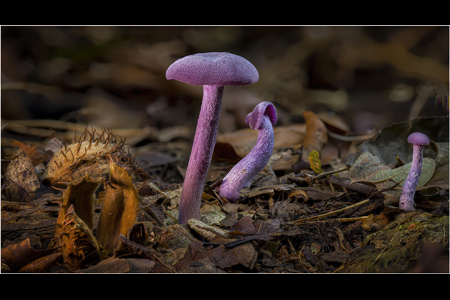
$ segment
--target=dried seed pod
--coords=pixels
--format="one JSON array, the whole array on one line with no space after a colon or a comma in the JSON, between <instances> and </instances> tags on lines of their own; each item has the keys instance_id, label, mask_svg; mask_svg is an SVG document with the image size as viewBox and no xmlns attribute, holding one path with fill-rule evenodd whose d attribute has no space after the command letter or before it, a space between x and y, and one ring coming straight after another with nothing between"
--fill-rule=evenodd
<instances>
[{"instance_id":1,"label":"dried seed pod","mask_svg":"<svg viewBox=\"0 0 450 300\"><path fill-rule=\"evenodd\" d=\"M95 180L88 173L77 185L69 185L63 194L61 208L67 210L73 205L75 212L80 219L92 230L94 225L94 193L98 186L100 182Z\"/></svg>"},{"instance_id":2,"label":"dried seed pod","mask_svg":"<svg viewBox=\"0 0 450 300\"><path fill-rule=\"evenodd\" d=\"M124 140L117 141L111 130L104 129L101 134L95 132L95 130L90 131L86 130L77 141L69 145L65 143L58 152L54 154L47 166L43 175L43 184L49 186L65 186L68 184L77 184L83 179L86 174L90 174L93 179L104 181L108 178L109 172L109 156L113 154L123 152Z\"/></svg>"},{"instance_id":3,"label":"dried seed pod","mask_svg":"<svg viewBox=\"0 0 450 300\"><path fill-rule=\"evenodd\" d=\"M110 177L105 189L103 204L99 219L97 233L97 238L99 242L104 248L112 253L119 248L121 242L118 238L119 234L126 235L128 231L136 221L137 216L139 209L138 193L132 182L132 178L125 169L111 161L110 166Z\"/></svg>"},{"instance_id":4,"label":"dried seed pod","mask_svg":"<svg viewBox=\"0 0 450 300\"><path fill-rule=\"evenodd\" d=\"M105 253L93 235L91 231L84 221L76 215L73 204L67 209L62 205L55 228L56 237L65 263L66 263L69 270L74 271L84 268L96 263L106 257Z\"/></svg>"}]
</instances>

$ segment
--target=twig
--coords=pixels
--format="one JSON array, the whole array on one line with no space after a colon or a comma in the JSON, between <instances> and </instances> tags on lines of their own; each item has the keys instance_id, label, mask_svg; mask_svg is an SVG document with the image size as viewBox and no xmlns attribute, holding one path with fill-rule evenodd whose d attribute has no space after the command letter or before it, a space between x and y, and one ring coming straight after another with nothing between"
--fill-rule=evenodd
<instances>
[{"instance_id":1,"label":"twig","mask_svg":"<svg viewBox=\"0 0 450 300\"><path fill-rule=\"evenodd\" d=\"M362 216L360 217L342 218L331 219L325 220L316 220L306 221L309 222L331 222L335 221L343 223L348 222L364 221L365 220L369 218L368 216Z\"/></svg>"},{"instance_id":2,"label":"twig","mask_svg":"<svg viewBox=\"0 0 450 300\"><path fill-rule=\"evenodd\" d=\"M345 180L335 176L330 176L326 178L330 183L355 191L362 193L366 195L376 188L371 187L367 185L358 183L352 183L348 180Z\"/></svg>"},{"instance_id":3,"label":"twig","mask_svg":"<svg viewBox=\"0 0 450 300\"><path fill-rule=\"evenodd\" d=\"M387 188L382 189L378 191L377 192L374 188L374 190L370 191L368 195L371 194L368 198L369 199L370 199L381 193L391 190L398 186L403 180L402 180L392 186ZM372 193L373 191L373 195Z\"/></svg>"},{"instance_id":4,"label":"twig","mask_svg":"<svg viewBox=\"0 0 450 300\"><path fill-rule=\"evenodd\" d=\"M321 173L316 176L315 179L319 179L327 176L330 175L341 172L348 170L348 168L346 167L345 167L335 170L330 171Z\"/></svg>"},{"instance_id":5,"label":"twig","mask_svg":"<svg viewBox=\"0 0 450 300\"><path fill-rule=\"evenodd\" d=\"M164 266L169 269L169 271L173 273L178 273L173 268L165 264L156 254L150 251L154 249L148 248L147 248L132 241L122 234L119 234L118 239L125 244L131 247L132 248L137 249L143 253L146 256L151 259L155 259L159 262Z\"/></svg>"},{"instance_id":6,"label":"twig","mask_svg":"<svg viewBox=\"0 0 450 300\"><path fill-rule=\"evenodd\" d=\"M141 209L150 215L159 225L164 226L165 226L164 224L158 216L153 210L150 206L151 205L149 205L141 207Z\"/></svg>"},{"instance_id":7,"label":"twig","mask_svg":"<svg viewBox=\"0 0 450 300\"><path fill-rule=\"evenodd\" d=\"M294 221L288 222L286 223L294 224L298 224L302 222L326 217L337 214L352 208L359 206L368 202L370 200L368 199L362 201L344 208L330 212L320 215L310 217Z\"/></svg>"}]
</instances>

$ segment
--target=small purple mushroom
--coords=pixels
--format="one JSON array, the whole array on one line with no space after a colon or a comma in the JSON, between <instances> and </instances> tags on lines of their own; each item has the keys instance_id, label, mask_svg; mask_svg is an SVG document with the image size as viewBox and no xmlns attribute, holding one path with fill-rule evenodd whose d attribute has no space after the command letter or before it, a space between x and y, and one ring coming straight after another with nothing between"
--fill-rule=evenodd
<instances>
[{"instance_id":1,"label":"small purple mushroom","mask_svg":"<svg viewBox=\"0 0 450 300\"><path fill-rule=\"evenodd\" d=\"M276 110L274 106L271 102L266 101L258 104L252 112L248 114L245 120L253 130L258 130L258 138L256 143L252 150L230 170L230 172L225 176L219 189L219 195L233 202L237 201L240 197L238 192L245 186L249 186L251 181L259 172L263 170L271 157L274 145L274 138L273 125L275 125L277 118Z\"/></svg>"},{"instance_id":2,"label":"small purple mushroom","mask_svg":"<svg viewBox=\"0 0 450 300\"><path fill-rule=\"evenodd\" d=\"M255 67L247 60L240 56L224 52L213 52L209 53L201 53L187 56L176 61L166 70L166 79L172 79L195 85L203 85L203 99L190 158L185 177L179 209L179 224L186 224L190 218L200 219L201 198L205 179L211 160L216 139L224 86L233 85L246 85L255 83L259 79L259 75Z\"/></svg>"},{"instance_id":3,"label":"small purple mushroom","mask_svg":"<svg viewBox=\"0 0 450 300\"><path fill-rule=\"evenodd\" d=\"M415 210L414 205L414 200L415 190L418 184L419 179L422 171L423 153L423 148L425 145L429 145L430 141L427 136L418 132L416 132L409 135L407 141L413 144L413 155L411 167L410 171L404 183L402 193L400 197L399 204L399 208L407 210Z\"/></svg>"}]
</instances>

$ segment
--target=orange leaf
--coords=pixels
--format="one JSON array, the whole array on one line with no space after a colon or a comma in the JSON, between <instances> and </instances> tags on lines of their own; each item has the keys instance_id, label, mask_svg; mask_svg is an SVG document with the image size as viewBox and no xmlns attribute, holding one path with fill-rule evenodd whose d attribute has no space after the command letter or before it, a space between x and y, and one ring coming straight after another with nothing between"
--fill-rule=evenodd
<instances>
[{"instance_id":1,"label":"orange leaf","mask_svg":"<svg viewBox=\"0 0 450 300\"><path fill-rule=\"evenodd\" d=\"M303 140L303 151L302 160L308 163L308 157L310 152L314 150L320 152L326 143L327 141L327 130L325 125L317 115L310 111L303 112L303 114L305 121L307 127L305 136Z\"/></svg>"},{"instance_id":2,"label":"orange leaf","mask_svg":"<svg viewBox=\"0 0 450 300\"><path fill-rule=\"evenodd\" d=\"M41 154L35 149L35 145L33 145L30 147L19 141L15 140L14 139L13 144L16 147L20 147L28 156L31 160L34 167L35 167L41 163L45 160L45 156L44 156Z\"/></svg>"}]
</instances>

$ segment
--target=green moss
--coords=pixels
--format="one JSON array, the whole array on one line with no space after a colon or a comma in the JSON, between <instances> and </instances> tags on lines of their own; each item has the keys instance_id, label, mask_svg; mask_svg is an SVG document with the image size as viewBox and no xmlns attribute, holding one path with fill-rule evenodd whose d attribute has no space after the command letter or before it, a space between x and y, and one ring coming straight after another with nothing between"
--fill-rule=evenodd
<instances>
[{"instance_id":1,"label":"green moss","mask_svg":"<svg viewBox=\"0 0 450 300\"><path fill-rule=\"evenodd\" d=\"M354 253L350 259L338 270L341 272L399 272L407 272L412 266L414 262L418 257L421 245L425 242L441 243L448 247L448 240L447 236L449 227L449 216L436 217L428 213L412 212L399 215L393 222L381 230L374 233L365 238L362 249L358 253Z\"/></svg>"}]
</instances>

